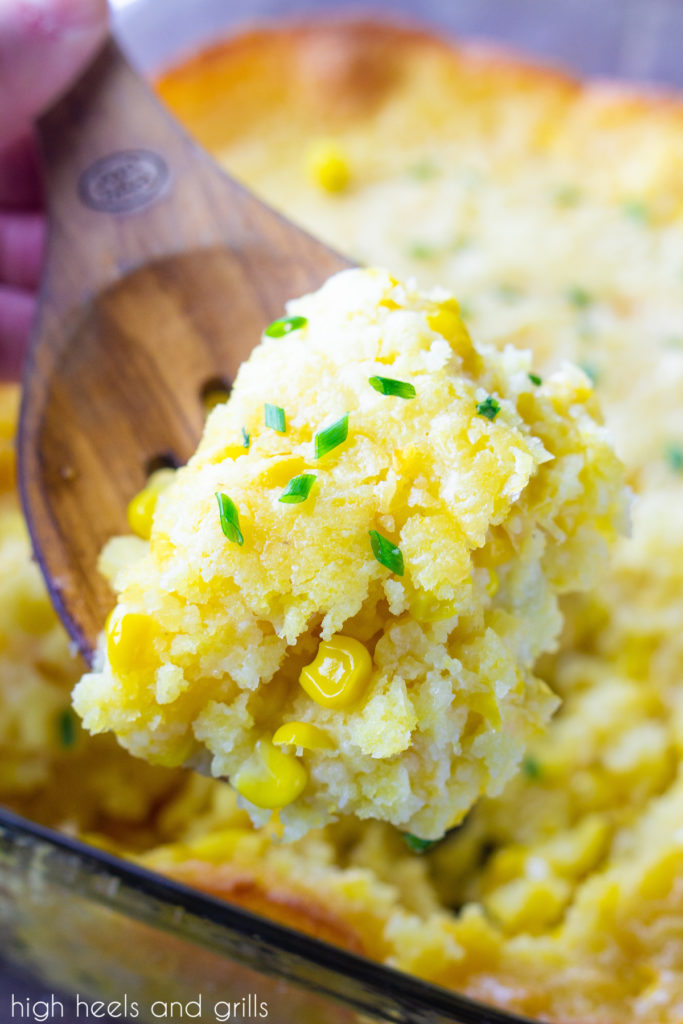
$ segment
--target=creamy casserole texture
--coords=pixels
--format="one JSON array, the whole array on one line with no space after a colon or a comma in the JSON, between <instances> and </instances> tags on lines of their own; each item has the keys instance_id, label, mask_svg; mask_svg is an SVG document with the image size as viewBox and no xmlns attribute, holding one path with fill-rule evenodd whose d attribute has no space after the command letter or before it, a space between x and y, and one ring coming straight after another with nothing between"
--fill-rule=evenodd
<instances>
[{"instance_id":1,"label":"creamy casserole texture","mask_svg":"<svg viewBox=\"0 0 683 1024\"><path fill-rule=\"evenodd\" d=\"M579 362L592 378L635 494L632 537L619 542L611 572L587 596L563 601L566 623L558 650L534 668L563 699L545 737L533 743L520 773L498 797L481 801L446 841L417 856L390 825L346 819L284 846L271 825L256 830L225 784L135 762L112 744L104 769L105 739L59 733L77 673L29 561L27 544L12 496L2 499L3 574L0 793L6 802L141 857L143 862L240 903L446 986L557 1024L678 1024L683 1016L683 688L683 107L682 102L573 82L559 75L441 44L432 38L383 26L284 29L245 36L176 70L161 83L162 92L205 144L262 195L357 259L455 291L473 338L533 349L535 371L544 378L566 358ZM28 588L34 612L22 624L11 611ZM86 786L110 797L107 815L86 794ZM70 788L45 784L72 764ZM10 412L2 420L4 467L12 429ZM33 678L32 700L12 680ZM36 715L44 699L53 701L51 714Z\"/></svg>"},{"instance_id":2,"label":"creamy casserole texture","mask_svg":"<svg viewBox=\"0 0 683 1024\"><path fill-rule=\"evenodd\" d=\"M381 270L356 270L335 275L316 293L289 303L287 318L272 325L238 375L229 400L213 409L196 455L157 496L146 544L114 541L103 558L119 597L101 649L102 667L79 682L73 703L90 731L112 729L132 752L161 764L209 761L213 775L229 778L259 825L277 809L288 839L347 814L387 821L422 839L437 839L461 820L480 794L497 795L518 767L526 746L547 722L558 701L530 669L541 653L553 647L560 625L557 595L593 583L625 513L620 467L597 420L593 388L582 371L569 367L543 380L532 371L529 353L473 345L453 298L442 292L420 293Z\"/></svg>"}]
</instances>

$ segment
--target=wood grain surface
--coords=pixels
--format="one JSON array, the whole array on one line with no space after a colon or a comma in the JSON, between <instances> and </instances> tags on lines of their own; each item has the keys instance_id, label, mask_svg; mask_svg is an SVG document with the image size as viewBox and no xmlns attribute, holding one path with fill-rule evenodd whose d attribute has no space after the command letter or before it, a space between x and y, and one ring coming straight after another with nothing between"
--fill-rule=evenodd
<instances>
[{"instance_id":1,"label":"wood grain surface","mask_svg":"<svg viewBox=\"0 0 683 1024\"><path fill-rule=\"evenodd\" d=\"M349 262L283 219L222 173L174 122L110 41L80 83L39 124L45 165L50 225L48 252L38 319L25 376L19 441L20 487L35 552L60 615L83 656L89 660L114 598L97 569L98 556L108 538L127 531L127 503L144 485L150 467L164 461L180 466L193 452L201 435L205 412L202 397L210 380L231 380L269 322L283 314L285 299L314 289Z\"/></svg>"}]
</instances>

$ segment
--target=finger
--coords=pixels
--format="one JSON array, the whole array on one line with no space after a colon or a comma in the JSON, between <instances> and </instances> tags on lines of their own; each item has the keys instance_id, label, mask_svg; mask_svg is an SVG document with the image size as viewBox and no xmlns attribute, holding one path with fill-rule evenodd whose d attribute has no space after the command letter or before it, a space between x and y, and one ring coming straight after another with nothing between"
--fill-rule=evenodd
<instances>
[{"instance_id":1,"label":"finger","mask_svg":"<svg viewBox=\"0 0 683 1024\"><path fill-rule=\"evenodd\" d=\"M43 217L38 213L5 213L0 210L0 282L21 288L34 289L39 281L44 243L45 227Z\"/></svg>"},{"instance_id":2,"label":"finger","mask_svg":"<svg viewBox=\"0 0 683 1024\"><path fill-rule=\"evenodd\" d=\"M0 285L0 380L16 380L20 377L29 336L33 322L36 304L35 297L29 292L19 289Z\"/></svg>"},{"instance_id":3,"label":"finger","mask_svg":"<svg viewBox=\"0 0 683 1024\"><path fill-rule=\"evenodd\" d=\"M27 134L0 150L0 208L36 209L42 204L42 186L35 141L32 135Z\"/></svg>"},{"instance_id":4,"label":"finger","mask_svg":"<svg viewBox=\"0 0 683 1024\"><path fill-rule=\"evenodd\" d=\"M106 35L107 15L107 0L3 0L0 4L0 108L3 114L0 129L0 143L12 141L26 130L30 122L62 92L92 56Z\"/></svg>"}]
</instances>

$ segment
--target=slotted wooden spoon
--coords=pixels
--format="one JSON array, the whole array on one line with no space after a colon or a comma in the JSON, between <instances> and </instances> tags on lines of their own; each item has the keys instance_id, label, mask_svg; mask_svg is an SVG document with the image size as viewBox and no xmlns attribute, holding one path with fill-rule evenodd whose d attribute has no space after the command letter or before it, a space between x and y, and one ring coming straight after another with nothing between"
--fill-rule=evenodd
<instances>
[{"instance_id":1,"label":"slotted wooden spoon","mask_svg":"<svg viewBox=\"0 0 683 1024\"><path fill-rule=\"evenodd\" d=\"M155 465L184 463L196 447L205 417L203 394L213 381L230 382L269 322L282 315L285 299L310 291L349 262L275 213L229 177L187 136L125 60L115 43L110 40L78 83L38 124L44 162L50 234L39 311L25 374L19 440L20 490L35 552L57 610L83 656L89 661L114 597L97 570L98 556L108 537L127 531L126 506Z\"/></svg>"}]
</instances>

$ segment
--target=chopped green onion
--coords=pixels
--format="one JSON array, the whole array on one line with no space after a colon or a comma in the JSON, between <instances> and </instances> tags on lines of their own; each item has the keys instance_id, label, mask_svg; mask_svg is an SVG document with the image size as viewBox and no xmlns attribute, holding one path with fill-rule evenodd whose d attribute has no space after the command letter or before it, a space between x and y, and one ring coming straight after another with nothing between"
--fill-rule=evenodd
<instances>
[{"instance_id":1,"label":"chopped green onion","mask_svg":"<svg viewBox=\"0 0 683 1024\"><path fill-rule=\"evenodd\" d=\"M578 309L584 309L591 305L593 299L591 295L587 290L580 286L572 286L567 292L567 300Z\"/></svg>"},{"instance_id":2,"label":"chopped green onion","mask_svg":"<svg viewBox=\"0 0 683 1024\"><path fill-rule=\"evenodd\" d=\"M301 503L307 499L314 484L317 478L315 474L305 473L291 479L279 499L280 502L287 503Z\"/></svg>"},{"instance_id":3,"label":"chopped green onion","mask_svg":"<svg viewBox=\"0 0 683 1024\"><path fill-rule=\"evenodd\" d=\"M405 399L412 399L416 397L416 389L411 383L405 382L390 378L379 376L371 376L368 381L372 387L381 394L389 396L396 396Z\"/></svg>"},{"instance_id":4,"label":"chopped green onion","mask_svg":"<svg viewBox=\"0 0 683 1024\"><path fill-rule=\"evenodd\" d=\"M229 540L242 546L244 541L243 535L240 528L238 511L232 500L225 494L216 491L216 497L218 504L220 517L220 521L223 533Z\"/></svg>"},{"instance_id":5,"label":"chopped green onion","mask_svg":"<svg viewBox=\"0 0 683 1024\"><path fill-rule=\"evenodd\" d=\"M581 197L581 192L578 187L571 185L567 185L558 189L555 194L554 198L557 205L563 207L568 207L576 205L579 201Z\"/></svg>"},{"instance_id":6,"label":"chopped green onion","mask_svg":"<svg viewBox=\"0 0 683 1024\"><path fill-rule=\"evenodd\" d=\"M437 252L436 247L424 242L416 241L408 246L408 256L417 260L431 260L436 256Z\"/></svg>"},{"instance_id":7,"label":"chopped green onion","mask_svg":"<svg viewBox=\"0 0 683 1024\"><path fill-rule=\"evenodd\" d=\"M269 337L277 338L282 337L292 332L303 328L308 322L307 318L302 316L292 316L278 319L273 322L265 329L264 334Z\"/></svg>"},{"instance_id":8,"label":"chopped green onion","mask_svg":"<svg viewBox=\"0 0 683 1024\"><path fill-rule=\"evenodd\" d=\"M599 371L594 364L587 362L580 362L578 365L588 377L593 385L597 384L599 377Z\"/></svg>"},{"instance_id":9,"label":"chopped green onion","mask_svg":"<svg viewBox=\"0 0 683 1024\"><path fill-rule=\"evenodd\" d=\"M315 454L315 458L319 459L346 441L348 434L348 425L349 415L347 413L333 424L316 434L314 438Z\"/></svg>"},{"instance_id":10,"label":"chopped green onion","mask_svg":"<svg viewBox=\"0 0 683 1024\"><path fill-rule=\"evenodd\" d=\"M66 708L60 712L57 723L60 744L63 749L71 749L75 746L78 736L78 721L74 712L70 708Z\"/></svg>"},{"instance_id":11,"label":"chopped green onion","mask_svg":"<svg viewBox=\"0 0 683 1024\"><path fill-rule=\"evenodd\" d=\"M404 576L404 563L403 556L399 548L391 541L375 530L370 530L369 533L373 553L377 561L394 573L399 576Z\"/></svg>"},{"instance_id":12,"label":"chopped green onion","mask_svg":"<svg viewBox=\"0 0 683 1024\"><path fill-rule=\"evenodd\" d=\"M525 775L531 780L537 781L541 778L542 774L541 766L537 758L532 755L527 755L523 760L522 765L522 769Z\"/></svg>"},{"instance_id":13,"label":"chopped green onion","mask_svg":"<svg viewBox=\"0 0 683 1024\"><path fill-rule=\"evenodd\" d=\"M250 435L247 431L244 425L241 429L243 447L247 449L250 447L251 440Z\"/></svg>"},{"instance_id":14,"label":"chopped green onion","mask_svg":"<svg viewBox=\"0 0 683 1024\"><path fill-rule=\"evenodd\" d=\"M669 442L665 447L665 458L670 468L677 473L683 473L683 444L677 444L673 442Z\"/></svg>"},{"instance_id":15,"label":"chopped green onion","mask_svg":"<svg viewBox=\"0 0 683 1024\"><path fill-rule=\"evenodd\" d=\"M508 303L512 303L518 301L522 296L522 290L515 285L507 282L503 282L497 286L497 294L502 300Z\"/></svg>"},{"instance_id":16,"label":"chopped green onion","mask_svg":"<svg viewBox=\"0 0 683 1024\"><path fill-rule=\"evenodd\" d=\"M436 176L438 169L434 162L426 158L412 165L408 169L408 174L417 181L424 181L429 180Z\"/></svg>"},{"instance_id":17,"label":"chopped green onion","mask_svg":"<svg viewBox=\"0 0 683 1024\"><path fill-rule=\"evenodd\" d=\"M273 405L269 403L265 403L264 412L265 426L274 429L275 431L283 434L286 433L286 419L284 409L278 406Z\"/></svg>"},{"instance_id":18,"label":"chopped green onion","mask_svg":"<svg viewBox=\"0 0 683 1024\"><path fill-rule=\"evenodd\" d=\"M412 852L419 853L424 853L436 844L440 840L432 840L422 839L409 833L403 833L403 840Z\"/></svg>"},{"instance_id":19,"label":"chopped green onion","mask_svg":"<svg viewBox=\"0 0 683 1024\"><path fill-rule=\"evenodd\" d=\"M477 413L492 421L496 418L501 409L499 402L496 399L489 395L485 400L477 404L476 409Z\"/></svg>"},{"instance_id":20,"label":"chopped green onion","mask_svg":"<svg viewBox=\"0 0 683 1024\"><path fill-rule=\"evenodd\" d=\"M624 203L622 208L625 215L635 222L642 224L646 224L649 219L649 213L648 208L645 203L637 200L631 200Z\"/></svg>"},{"instance_id":21,"label":"chopped green onion","mask_svg":"<svg viewBox=\"0 0 683 1024\"><path fill-rule=\"evenodd\" d=\"M529 379L534 385L539 386L542 384L542 378L538 375L533 373L529 373L528 376Z\"/></svg>"}]
</instances>

